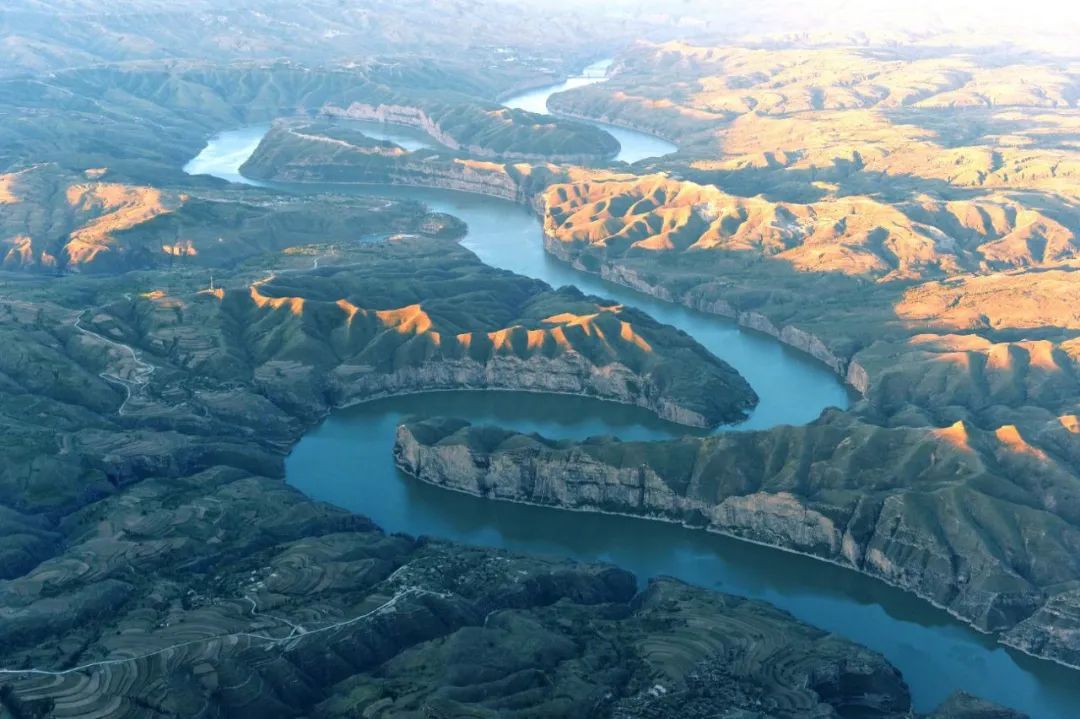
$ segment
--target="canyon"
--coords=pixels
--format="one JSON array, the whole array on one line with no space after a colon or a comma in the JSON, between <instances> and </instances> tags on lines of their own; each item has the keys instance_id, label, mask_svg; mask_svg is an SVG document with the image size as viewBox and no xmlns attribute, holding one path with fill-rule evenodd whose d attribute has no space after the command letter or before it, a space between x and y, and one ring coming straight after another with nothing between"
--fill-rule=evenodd
<instances>
[{"instance_id":1,"label":"canyon","mask_svg":"<svg viewBox=\"0 0 1080 719\"><path fill-rule=\"evenodd\" d=\"M660 13L646 40L613 10L521 27L529 9L447 8L455 22L417 22L418 4L339 17L340 36L297 32L295 57L275 52L296 9L272 3L228 44L213 30L144 31L142 43L82 42L74 0L55 12L57 46L42 45L38 3L11 17L16 63L0 72L0 336L0 418L9 447L0 464L0 713L15 716L426 716L619 716L1022 717L973 693L1041 717L1069 717L1078 702L1074 668L1078 663L1076 302L1075 67L1034 55L970 52L917 35L897 44L805 37L711 41ZM474 10L508 32L495 44L452 28ZM250 8L207 14L208 0L191 9L203 28L222 28ZM621 47L600 82L570 72ZM101 26L152 28L147 15L119 13ZM320 28L338 11L316 2L303 21ZM364 52L337 56L360 31ZM605 122L654 134L638 140Z\"/></svg>"}]
</instances>

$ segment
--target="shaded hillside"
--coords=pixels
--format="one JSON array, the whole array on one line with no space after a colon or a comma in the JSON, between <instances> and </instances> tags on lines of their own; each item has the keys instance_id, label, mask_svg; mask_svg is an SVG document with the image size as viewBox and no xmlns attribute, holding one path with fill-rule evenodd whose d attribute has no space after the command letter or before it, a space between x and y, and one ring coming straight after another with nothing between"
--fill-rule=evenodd
<instances>
[{"instance_id":1,"label":"shaded hillside","mask_svg":"<svg viewBox=\"0 0 1080 719\"><path fill-rule=\"evenodd\" d=\"M552 158L579 161L604 159L616 153L619 145L609 134L589 125L504 109L490 101L456 90L461 85L433 82L421 87L383 85L374 69L360 67L310 69L287 62L257 65L218 66L202 65L95 67L47 76L0 80L0 111L6 119L0 129L0 168L18 168L51 161L73 170L105 166L152 183L180 177L179 168L202 148L207 137L221 130L270 121L281 116L314 115L326 112L377 117L420 127L441 143L489 157L505 152L509 157ZM437 72L427 66L416 69L419 74Z\"/></svg>"},{"instance_id":2,"label":"shaded hillside","mask_svg":"<svg viewBox=\"0 0 1080 719\"><path fill-rule=\"evenodd\" d=\"M234 264L247 258L310 242L357 242L379 235L412 231L443 237L456 237L465 231L459 220L429 213L419 204L361 198L328 198L314 202L267 193L247 195L209 190L186 192L110 181L107 167L75 174L51 165L39 165L20 172L0 175L3 211L0 215L0 265L5 269L54 273L77 272L110 273L181 265L210 267Z\"/></svg>"},{"instance_id":3,"label":"shaded hillside","mask_svg":"<svg viewBox=\"0 0 1080 719\"><path fill-rule=\"evenodd\" d=\"M268 181L325 183L334 182L434 187L488 195L529 205L551 184L573 180L609 178L633 179L631 174L546 162L508 162L474 159L465 154L426 148L408 151L372 144L369 138L358 138L355 131L346 124L281 121L274 124L239 170L245 177Z\"/></svg>"},{"instance_id":4,"label":"shaded hillside","mask_svg":"<svg viewBox=\"0 0 1080 719\"><path fill-rule=\"evenodd\" d=\"M684 334L656 322L640 312L584 296L572 289L552 290L542 283L488 268L466 250L446 242L403 239L353 249L353 264L327 267L305 273L285 273L243 288L213 290L193 297L151 297L120 314L93 319L93 326L106 335L160 354L199 376L257 384L261 391L288 404L337 406L390 394L443 389L521 389L591 395L646 407L673 421L702 427L737 419L756 402L756 395L736 372Z\"/></svg>"},{"instance_id":5,"label":"shaded hillside","mask_svg":"<svg viewBox=\"0 0 1080 719\"><path fill-rule=\"evenodd\" d=\"M962 421L944 430L873 426L836 412L809 426L656 442L622 442L609 438L558 442L450 420L432 420L399 427L395 456L404 470L439 486L494 499L542 504L574 510L615 512L680 523L811 555L856 569L927 598L983 630L997 633L1003 642L1077 665L1080 657L1073 644L1080 570L1072 559L1080 550L1080 485L1073 470L1080 455L1073 416L1028 425L1022 433L1015 425L986 431Z\"/></svg>"}]
</instances>

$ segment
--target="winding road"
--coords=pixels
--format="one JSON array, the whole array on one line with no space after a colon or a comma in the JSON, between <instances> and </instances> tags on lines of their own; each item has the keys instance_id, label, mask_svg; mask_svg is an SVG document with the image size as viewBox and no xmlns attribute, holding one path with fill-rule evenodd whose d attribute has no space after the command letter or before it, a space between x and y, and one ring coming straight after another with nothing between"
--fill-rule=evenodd
<instances>
[{"instance_id":1,"label":"winding road","mask_svg":"<svg viewBox=\"0 0 1080 719\"><path fill-rule=\"evenodd\" d=\"M96 661L61 670L52 670L29 667L20 669L0 669L0 675L40 675L57 677L140 661L188 647L234 638L244 638L276 645L297 641L357 623L377 615L393 611L398 603L407 597L424 595L442 597L447 595L417 587L410 587L396 593L388 600L374 609L351 618L313 629L306 630L285 620L275 617L267 617L287 624L292 627L291 631L284 637L274 637L249 631L240 631L221 634L175 643L144 654ZM253 605L252 616L255 616L255 601L249 597L243 597Z\"/></svg>"},{"instance_id":2,"label":"winding road","mask_svg":"<svg viewBox=\"0 0 1080 719\"><path fill-rule=\"evenodd\" d=\"M132 379L126 379L114 374L104 371L99 373L100 377L109 382L120 385L126 390L126 397L117 410L118 415L125 415L126 408L134 393L148 384L156 368L152 365L140 359L133 348L125 344L115 341L81 325L82 316L81 315L72 323L75 329L95 339L127 352L136 366L131 375Z\"/></svg>"}]
</instances>

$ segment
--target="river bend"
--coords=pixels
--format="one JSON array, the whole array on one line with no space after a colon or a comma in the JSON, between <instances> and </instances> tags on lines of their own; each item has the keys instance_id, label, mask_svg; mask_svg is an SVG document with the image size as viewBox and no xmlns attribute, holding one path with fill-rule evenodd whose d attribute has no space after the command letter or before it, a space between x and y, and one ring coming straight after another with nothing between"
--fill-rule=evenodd
<instances>
[{"instance_id":1,"label":"river bend","mask_svg":"<svg viewBox=\"0 0 1080 719\"><path fill-rule=\"evenodd\" d=\"M928 711L957 687L1022 710L1040 719L1074 719L1080 700L1078 673L1010 650L923 601L856 572L779 551L668 524L624 517L572 513L550 508L492 502L426 485L397 471L391 453L395 428L407 417L446 415L559 438L611 434L627 439L666 438L693 431L663 422L643 409L583 398L500 392L445 392L379 400L336 412L299 442L286 462L286 481L310 496L366 515L386 529L529 553L615 563L644 578L665 574L702 586L769 601L805 621L850 638L883 653L906 676L917 710ZM823 365L769 337L740 328L728 320L664 302L570 269L543 252L540 222L530 210L506 201L477 195L416 188L333 185L333 191L415 199L465 220L470 230L462 243L488 264L633 305L685 331L741 372L762 398L758 407L737 430L810 422L827 406L847 407L851 396L838 377ZM237 171L268 129L265 125L219 133L184 170L254 185ZM601 63L579 77L506 100L508 105L543 112L550 94L604 79ZM616 135L623 147L620 159L651 157L675 150L670 143L636 132L601 125ZM319 192L320 185L273 187L299 193ZM389 138L400 129L381 129ZM396 137L416 144L423 138Z\"/></svg>"}]
</instances>

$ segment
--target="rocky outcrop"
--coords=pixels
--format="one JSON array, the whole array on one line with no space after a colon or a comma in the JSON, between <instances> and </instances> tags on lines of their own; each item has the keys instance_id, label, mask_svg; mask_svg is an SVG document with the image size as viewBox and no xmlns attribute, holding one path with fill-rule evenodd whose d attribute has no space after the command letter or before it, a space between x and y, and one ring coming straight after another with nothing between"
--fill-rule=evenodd
<instances>
[{"instance_id":1,"label":"rocky outcrop","mask_svg":"<svg viewBox=\"0 0 1080 719\"><path fill-rule=\"evenodd\" d=\"M550 163L511 163L484 161L453 155L442 150L421 149L401 154L376 154L337 139L344 131L324 126L319 132L328 134L290 132L287 123L277 123L263 138L253 153L239 169L244 176L265 181L323 183L327 182L428 187L485 195L529 206L540 213L539 195L550 182L566 180L569 169Z\"/></svg>"},{"instance_id":2,"label":"rocky outcrop","mask_svg":"<svg viewBox=\"0 0 1080 719\"><path fill-rule=\"evenodd\" d=\"M913 428L888 429L864 425L836 412L809 426L648 443L599 439L557 442L448 419L406 424L398 429L394 457L402 469L432 484L486 498L546 505L579 511L611 512L684 524L804 554L846 566L915 593L985 631L999 633L1004 642L1070 664L1076 664L1078 613L1074 593L1060 591L1080 581L1073 558L1080 547L1080 531L1047 511L1021 509L984 488L1005 485L974 451L992 440L971 429L962 445L955 436ZM1010 537L1024 537L1031 550L1017 551Z\"/></svg>"},{"instance_id":3,"label":"rocky outcrop","mask_svg":"<svg viewBox=\"0 0 1080 719\"><path fill-rule=\"evenodd\" d=\"M1030 616L1003 634L1003 643L1036 656L1051 657L1069 666L1080 667L1080 589L1072 589L1051 596L1049 600Z\"/></svg>"},{"instance_id":4,"label":"rocky outcrop","mask_svg":"<svg viewBox=\"0 0 1080 719\"><path fill-rule=\"evenodd\" d=\"M718 416L704 414L665 395L665 391L653 380L619 364L595 365L577 352L552 358L504 356L495 355L482 362L471 358L447 359L389 373L374 371L370 367L344 365L331 372L330 387L336 406L344 406L402 394L448 390L505 390L586 396L642 407L669 421L692 427L715 426ZM727 420L738 415L719 418Z\"/></svg>"}]
</instances>

